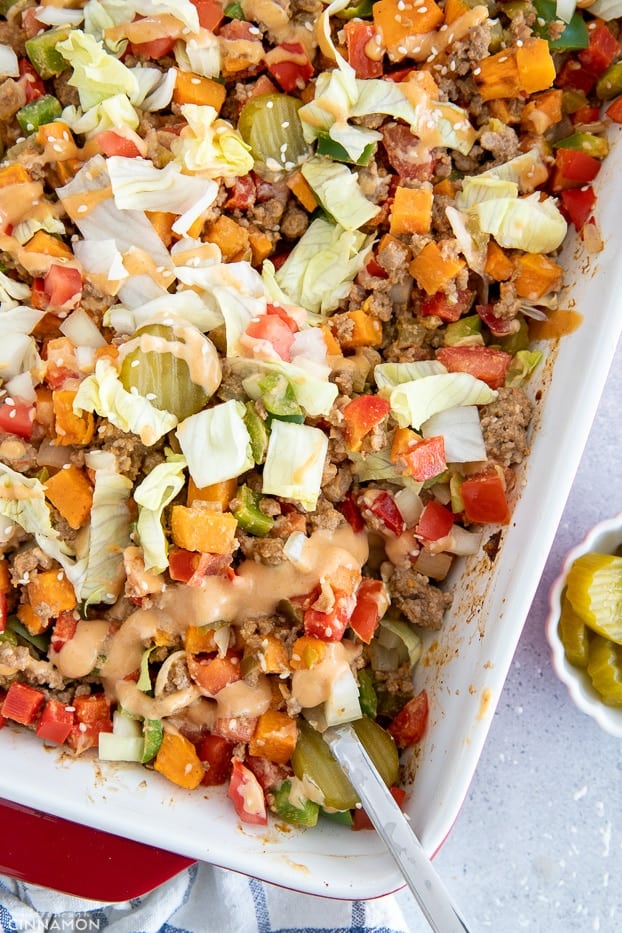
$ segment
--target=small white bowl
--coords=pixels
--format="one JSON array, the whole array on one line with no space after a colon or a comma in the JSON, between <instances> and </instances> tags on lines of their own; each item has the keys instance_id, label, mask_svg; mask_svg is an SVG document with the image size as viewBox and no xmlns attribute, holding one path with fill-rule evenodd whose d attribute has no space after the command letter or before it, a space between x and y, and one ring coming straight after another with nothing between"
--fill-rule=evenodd
<instances>
[{"instance_id":1,"label":"small white bowl","mask_svg":"<svg viewBox=\"0 0 622 933\"><path fill-rule=\"evenodd\" d=\"M558 677L566 686L573 701L580 710L595 719L602 729L617 737L622 737L622 707L606 706L592 686L587 672L570 664L566 658L563 645L558 633L558 625L561 609L561 598L569 571L574 561L583 554L590 552L612 554L622 545L622 513L615 517L601 522L590 530L582 542L569 551L564 561L561 572L552 585L549 595L549 612L546 622L546 636L551 649L552 665Z\"/></svg>"}]
</instances>

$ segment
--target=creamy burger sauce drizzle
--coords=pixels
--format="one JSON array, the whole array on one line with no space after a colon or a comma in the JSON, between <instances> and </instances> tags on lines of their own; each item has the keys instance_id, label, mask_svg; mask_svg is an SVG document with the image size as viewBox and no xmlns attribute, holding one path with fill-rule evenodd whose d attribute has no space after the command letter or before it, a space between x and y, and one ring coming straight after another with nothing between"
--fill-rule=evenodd
<instances>
[{"instance_id":1,"label":"creamy burger sauce drizzle","mask_svg":"<svg viewBox=\"0 0 622 933\"><path fill-rule=\"evenodd\" d=\"M274 613L280 600L308 594L318 585L348 570L358 575L369 556L367 536L345 526L334 531L318 530L307 539L297 564L287 561L275 566L265 565L249 560L242 561L233 579L219 575L205 577L199 586L171 585L155 598L153 607L135 610L118 628L103 620L84 620L79 623L74 637L57 652L51 652L51 659L63 676L73 678L85 676L98 666L108 696L138 714L159 718L169 715L200 695L196 687L160 698L150 698L138 691L134 683L124 679L137 670L144 652L158 631L174 637L182 636L188 626L221 623L240 623L252 618L267 617ZM325 699L335 675L353 660L357 652L342 643L334 645L323 663L308 676L294 677L293 690L304 706L313 706ZM251 688L243 679L222 689L217 696L218 716L258 715L270 706L270 689L267 680L262 676Z\"/></svg>"}]
</instances>

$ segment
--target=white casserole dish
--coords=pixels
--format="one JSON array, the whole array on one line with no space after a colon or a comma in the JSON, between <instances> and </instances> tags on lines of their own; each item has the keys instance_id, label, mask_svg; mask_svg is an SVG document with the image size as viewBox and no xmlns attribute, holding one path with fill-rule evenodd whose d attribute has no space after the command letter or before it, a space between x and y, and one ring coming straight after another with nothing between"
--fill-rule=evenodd
<instances>
[{"instance_id":1,"label":"white casserole dish","mask_svg":"<svg viewBox=\"0 0 622 933\"><path fill-rule=\"evenodd\" d=\"M441 632L426 635L424 657L416 672L416 688L426 687L431 701L430 724L409 769L414 777L406 805L413 827L430 856L438 849L454 823L476 767L506 675L543 568L586 441L622 327L622 267L618 252L619 210L614 193L622 170L622 146L610 154L599 176L597 190L610 195L600 197L596 212L605 243L602 253L589 257L574 238L567 245L564 256L570 289L562 305L578 310L585 318L579 329L556 344L546 344L548 356L530 390L543 396L534 431L531 456L519 474L513 519L503 534L502 546L493 562L482 556L459 566L450 584L456 596ZM203 788L188 793L138 766L103 764L88 756L75 761L55 748L45 748L32 734L8 726L0 731L0 796L84 824L248 874L304 892L342 898L371 898L402 887L403 880L374 832L353 832L325 821L312 830L302 831L273 822L266 828L239 824L222 789Z\"/></svg>"}]
</instances>

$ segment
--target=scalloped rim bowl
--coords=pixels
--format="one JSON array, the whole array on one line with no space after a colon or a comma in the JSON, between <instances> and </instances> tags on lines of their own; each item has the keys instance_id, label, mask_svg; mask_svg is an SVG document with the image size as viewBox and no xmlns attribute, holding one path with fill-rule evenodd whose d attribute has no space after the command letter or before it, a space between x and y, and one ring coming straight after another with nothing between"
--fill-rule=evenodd
<instances>
[{"instance_id":1,"label":"scalloped rim bowl","mask_svg":"<svg viewBox=\"0 0 622 933\"><path fill-rule=\"evenodd\" d=\"M574 561L584 553L614 553L616 549L622 545L622 512L616 517L600 522L589 531L583 541L568 552L559 575L554 582L549 593L549 612L546 622L546 636L551 649L551 661L556 674L565 685L576 706L583 712L593 718L604 731L616 737L622 737L622 707L606 706L591 685L590 679L585 671L570 664L566 658L563 645L558 633L558 624L561 608L561 598L567 576Z\"/></svg>"}]
</instances>

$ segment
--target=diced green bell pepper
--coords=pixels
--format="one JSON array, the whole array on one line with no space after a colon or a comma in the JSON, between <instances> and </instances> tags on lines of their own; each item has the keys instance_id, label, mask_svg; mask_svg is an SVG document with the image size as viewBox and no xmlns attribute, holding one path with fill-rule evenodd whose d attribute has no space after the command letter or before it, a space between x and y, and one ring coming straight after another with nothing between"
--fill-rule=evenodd
<instances>
[{"instance_id":1,"label":"diced green bell pepper","mask_svg":"<svg viewBox=\"0 0 622 933\"><path fill-rule=\"evenodd\" d=\"M148 763L154 758L159 750L163 737L163 726L161 720L149 719L145 719L143 723L144 748L141 763Z\"/></svg>"},{"instance_id":2,"label":"diced green bell pepper","mask_svg":"<svg viewBox=\"0 0 622 933\"><path fill-rule=\"evenodd\" d=\"M374 153L376 147L374 143L369 143L364 149L360 157L355 161L352 159L347 151L342 145L335 141L326 133L319 133L317 141L317 154L327 156L336 161L365 166L369 163Z\"/></svg>"},{"instance_id":3,"label":"diced green bell pepper","mask_svg":"<svg viewBox=\"0 0 622 933\"><path fill-rule=\"evenodd\" d=\"M618 61L611 64L599 79L596 85L596 94L599 100L609 100L622 94L622 61Z\"/></svg>"},{"instance_id":4,"label":"diced green bell pepper","mask_svg":"<svg viewBox=\"0 0 622 933\"><path fill-rule=\"evenodd\" d=\"M605 137L586 132L579 132L557 141L554 145L554 149L570 149L583 152L594 158L600 159L604 159L607 155L609 151L609 145Z\"/></svg>"},{"instance_id":5,"label":"diced green bell pepper","mask_svg":"<svg viewBox=\"0 0 622 933\"><path fill-rule=\"evenodd\" d=\"M257 536L264 536L268 534L274 525L274 519L262 511L259 504L261 497L246 485L242 485L237 491L235 499L239 503L232 511L241 529Z\"/></svg>"},{"instance_id":6,"label":"diced green bell pepper","mask_svg":"<svg viewBox=\"0 0 622 933\"><path fill-rule=\"evenodd\" d=\"M250 439L252 456L256 464L261 464L264 462L268 446L269 432L266 423L260 416L257 411L253 402L246 403L246 411L244 416L244 420Z\"/></svg>"},{"instance_id":7,"label":"diced green bell pepper","mask_svg":"<svg viewBox=\"0 0 622 933\"><path fill-rule=\"evenodd\" d=\"M61 116L62 110L62 106L57 98L51 94L46 94L24 105L16 114L18 122L24 132L29 135L36 131L39 126L52 122Z\"/></svg>"},{"instance_id":8,"label":"diced green bell pepper","mask_svg":"<svg viewBox=\"0 0 622 933\"><path fill-rule=\"evenodd\" d=\"M10 632L17 637L17 642L20 639L30 644L43 654L47 653L49 646L49 635L40 634L36 635L31 634L25 626L14 616L11 616L7 619L5 632Z\"/></svg>"},{"instance_id":9,"label":"diced green bell pepper","mask_svg":"<svg viewBox=\"0 0 622 933\"><path fill-rule=\"evenodd\" d=\"M444 344L447 346L453 346L473 344L477 341L473 338L481 337L482 323L480 316L476 314L461 318L457 321L449 323L445 329L444 338ZM478 343L484 343L482 338Z\"/></svg>"},{"instance_id":10,"label":"diced green bell pepper","mask_svg":"<svg viewBox=\"0 0 622 933\"><path fill-rule=\"evenodd\" d=\"M359 701L363 714L372 718L375 718L377 714L377 698L372 677L367 669L362 669L357 672L357 676L359 689Z\"/></svg>"},{"instance_id":11,"label":"diced green bell pepper","mask_svg":"<svg viewBox=\"0 0 622 933\"><path fill-rule=\"evenodd\" d=\"M534 6L538 15L532 27L535 35L548 41L549 47L552 51L563 51L587 48L589 43L589 35L587 27L582 15L579 11L575 12L561 34L555 38L550 37L551 24L560 22L560 18L557 16L555 0L534 0Z\"/></svg>"},{"instance_id":12,"label":"diced green bell pepper","mask_svg":"<svg viewBox=\"0 0 622 933\"><path fill-rule=\"evenodd\" d=\"M309 827L313 827L317 824L319 813L319 807L317 803L306 799L302 807L295 806L290 800L290 795L292 784L290 780L286 780L274 791L272 807L273 811L280 817L288 822Z\"/></svg>"},{"instance_id":13,"label":"diced green bell pepper","mask_svg":"<svg viewBox=\"0 0 622 933\"><path fill-rule=\"evenodd\" d=\"M225 7L224 12L225 16L229 18L234 19L245 20L245 15L242 6L239 2L234 2Z\"/></svg>"},{"instance_id":14,"label":"diced green bell pepper","mask_svg":"<svg viewBox=\"0 0 622 933\"><path fill-rule=\"evenodd\" d=\"M338 12L336 15L339 19L343 19L347 20L357 18L361 18L363 19L371 17L373 9L373 0L358 0L358 1Z\"/></svg>"},{"instance_id":15,"label":"diced green bell pepper","mask_svg":"<svg viewBox=\"0 0 622 933\"><path fill-rule=\"evenodd\" d=\"M69 26L63 26L46 30L26 40L25 45L26 53L31 63L41 78L45 80L60 74L69 67L68 63L57 49L57 44L67 39L71 30Z\"/></svg>"},{"instance_id":16,"label":"diced green bell pepper","mask_svg":"<svg viewBox=\"0 0 622 933\"><path fill-rule=\"evenodd\" d=\"M295 397L293 389L286 377L278 373L269 373L258 379L258 387L261 393L261 399L268 414L277 419L289 422L304 423L304 414Z\"/></svg>"}]
</instances>

